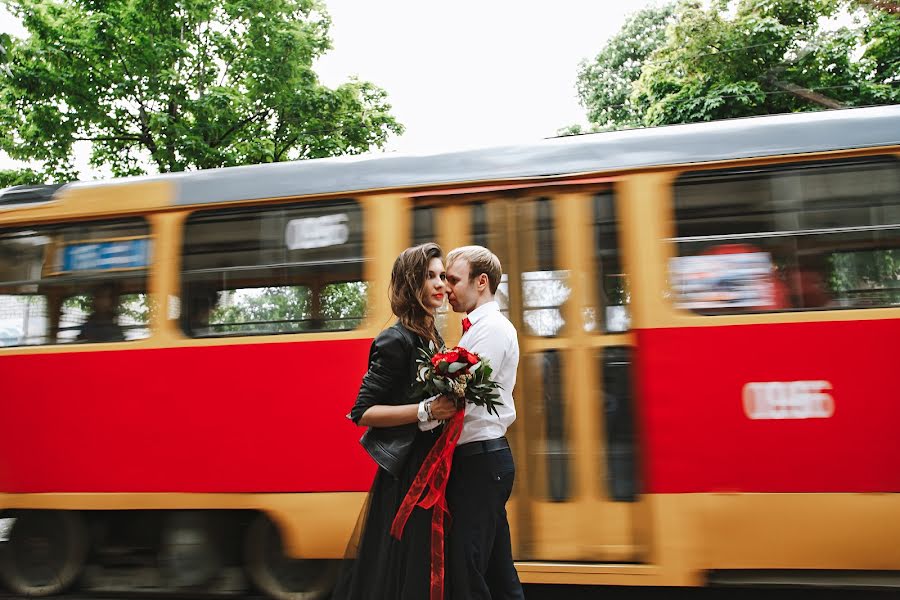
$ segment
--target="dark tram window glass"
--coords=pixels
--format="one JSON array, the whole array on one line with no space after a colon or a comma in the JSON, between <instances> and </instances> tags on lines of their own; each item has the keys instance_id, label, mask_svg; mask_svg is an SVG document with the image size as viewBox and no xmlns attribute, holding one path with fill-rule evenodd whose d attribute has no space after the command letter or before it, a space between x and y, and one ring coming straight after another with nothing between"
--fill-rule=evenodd
<instances>
[{"instance_id":1,"label":"dark tram window glass","mask_svg":"<svg viewBox=\"0 0 900 600\"><path fill-rule=\"evenodd\" d=\"M606 462L605 467L607 492L614 501L630 502L635 500L639 489L638 474L636 460L636 441L634 419L634 404L632 394L632 348L623 346L605 347L598 356L603 380L602 403L606 452Z\"/></svg>"},{"instance_id":2,"label":"dark tram window glass","mask_svg":"<svg viewBox=\"0 0 900 600\"><path fill-rule=\"evenodd\" d=\"M707 314L900 306L900 163L892 158L873 159L765 167L690 174L680 178L675 189L675 212L678 253L669 266L676 306Z\"/></svg>"},{"instance_id":3,"label":"dark tram window glass","mask_svg":"<svg viewBox=\"0 0 900 600\"><path fill-rule=\"evenodd\" d=\"M595 195L593 201L594 231L594 243L595 261L600 274L597 278L599 306L589 311L585 327L587 331L597 330L597 322L602 323L601 331L605 333L615 333L627 331L630 327L630 315L629 311L630 295L621 262L619 224L616 213L614 194L610 191Z\"/></svg>"},{"instance_id":4,"label":"dark tram window glass","mask_svg":"<svg viewBox=\"0 0 900 600\"><path fill-rule=\"evenodd\" d=\"M473 244L485 247L489 247L489 230L487 209L483 202L473 203L471 210L471 218L472 236Z\"/></svg>"},{"instance_id":5,"label":"dark tram window glass","mask_svg":"<svg viewBox=\"0 0 900 600\"><path fill-rule=\"evenodd\" d=\"M199 211L188 219L185 228L183 258L182 329L192 337L271 334L354 329L365 317L367 285L363 280L362 212L354 201L339 202Z\"/></svg>"},{"instance_id":6,"label":"dark tram window glass","mask_svg":"<svg viewBox=\"0 0 900 600\"><path fill-rule=\"evenodd\" d=\"M539 405L531 407L537 417L536 421L543 424L542 431L536 432L539 442L531 448L536 458L544 464L538 465L537 473L543 475L539 495L555 502L567 501L571 496L570 452L565 423L566 419L564 399L562 393L562 372L561 355L556 349L528 355L529 370L535 380L531 382L540 393L534 397L540 399Z\"/></svg>"},{"instance_id":7,"label":"dark tram window glass","mask_svg":"<svg viewBox=\"0 0 900 600\"><path fill-rule=\"evenodd\" d=\"M434 218L435 208L428 206L420 206L413 209L413 228L412 237L414 246L430 242L436 242L436 236Z\"/></svg>"}]
</instances>

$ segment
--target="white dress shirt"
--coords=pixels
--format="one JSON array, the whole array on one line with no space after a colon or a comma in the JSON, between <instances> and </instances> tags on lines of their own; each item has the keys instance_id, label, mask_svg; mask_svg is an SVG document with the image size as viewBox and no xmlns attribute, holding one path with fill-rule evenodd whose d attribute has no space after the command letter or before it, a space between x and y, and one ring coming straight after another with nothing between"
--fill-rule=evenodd
<instances>
[{"instance_id":1,"label":"white dress shirt","mask_svg":"<svg viewBox=\"0 0 900 600\"><path fill-rule=\"evenodd\" d=\"M496 406L499 416L488 413L485 407L467 403L463 429L457 444L495 439L504 436L508 428L517 417L512 394L515 385L519 358L519 349L516 329L512 324L500 311L497 301L491 301L480 306L467 315L471 326L460 339L458 345L489 360L492 370L492 379L502 387L499 391L501 404Z\"/></svg>"}]
</instances>

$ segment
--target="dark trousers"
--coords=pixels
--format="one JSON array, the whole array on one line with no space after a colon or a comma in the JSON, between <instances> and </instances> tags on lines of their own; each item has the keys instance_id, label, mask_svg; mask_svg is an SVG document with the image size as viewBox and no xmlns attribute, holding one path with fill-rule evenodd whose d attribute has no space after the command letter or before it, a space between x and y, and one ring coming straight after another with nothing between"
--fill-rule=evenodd
<instances>
[{"instance_id":1,"label":"dark trousers","mask_svg":"<svg viewBox=\"0 0 900 600\"><path fill-rule=\"evenodd\" d=\"M446 555L449 600L512 600L525 599L513 562L509 528L505 506L511 493L515 475L515 468L511 451L507 448L497 451L454 458L446 494L451 516Z\"/></svg>"}]
</instances>

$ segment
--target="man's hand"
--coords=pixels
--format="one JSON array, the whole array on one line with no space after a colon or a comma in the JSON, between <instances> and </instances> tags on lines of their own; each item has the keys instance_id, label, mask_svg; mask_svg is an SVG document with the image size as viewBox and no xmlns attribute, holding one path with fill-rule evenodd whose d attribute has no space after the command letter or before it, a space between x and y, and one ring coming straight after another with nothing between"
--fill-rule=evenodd
<instances>
[{"instance_id":1,"label":"man's hand","mask_svg":"<svg viewBox=\"0 0 900 600\"><path fill-rule=\"evenodd\" d=\"M457 410L455 402L444 396L440 396L431 403L431 413L434 419L446 421L453 417Z\"/></svg>"}]
</instances>

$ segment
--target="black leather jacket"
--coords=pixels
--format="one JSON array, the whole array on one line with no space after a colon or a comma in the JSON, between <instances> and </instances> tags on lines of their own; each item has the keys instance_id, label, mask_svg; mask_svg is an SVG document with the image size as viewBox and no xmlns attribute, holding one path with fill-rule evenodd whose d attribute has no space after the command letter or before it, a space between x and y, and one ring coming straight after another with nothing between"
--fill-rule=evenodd
<instances>
[{"instance_id":1,"label":"black leather jacket","mask_svg":"<svg viewBox=\"0 0 900 600\"><path fill-rule=\"evenodd\" d=\"M423 399L411 393L411 384L415 381L417 349L428 344L416 334L397 323L379 334L373 342L370 349L368 370L364 377L355 403L349 416L357 425L365 410L374 405L401 405L418 403ZM408 456L418 430L416 423L390 427L369 427L359 441L377 464L396 477L400 474Z\"/></svg>"}]
</instances>

